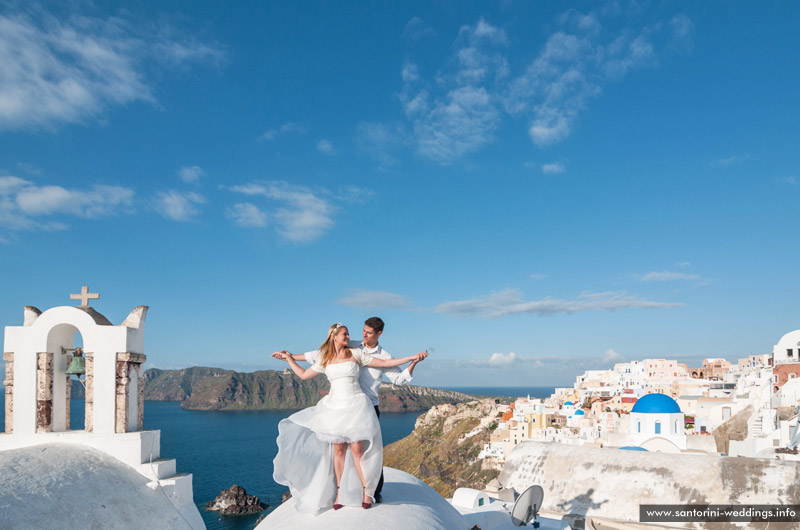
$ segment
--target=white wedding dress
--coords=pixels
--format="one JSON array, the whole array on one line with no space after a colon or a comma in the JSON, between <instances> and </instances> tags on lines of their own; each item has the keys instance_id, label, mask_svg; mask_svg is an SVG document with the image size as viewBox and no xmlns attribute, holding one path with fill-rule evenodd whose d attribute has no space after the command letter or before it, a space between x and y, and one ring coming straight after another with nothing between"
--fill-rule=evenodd
<instances>
[{"instance_id":1,"label":"white wedding dress","mask_svg":"<svg viewBox=\"0 0 800 530\"><path fill-rule=\"evenodd\" d=\"M318 365L311 367L319 371L324 371L330 382L330 393L313 406L293 414L279 423L277 440L278 453L273 462L275 482L289 487L298 511L315 514L332 506L335 501L337 492L333 464L333 443L364 441L364 453L361 460L361 467L367 483L366 493L372 498L382 472L382 440L380 426L372 404L358 383L360 364L352 361L330 364L324 369ZM360 506L363 500L362 484L354 464L352 453L348 447L340 489L339 502L346 506ZM365 364L372 359L354 350L354 359Z\"/></svg>"}]
</instances>

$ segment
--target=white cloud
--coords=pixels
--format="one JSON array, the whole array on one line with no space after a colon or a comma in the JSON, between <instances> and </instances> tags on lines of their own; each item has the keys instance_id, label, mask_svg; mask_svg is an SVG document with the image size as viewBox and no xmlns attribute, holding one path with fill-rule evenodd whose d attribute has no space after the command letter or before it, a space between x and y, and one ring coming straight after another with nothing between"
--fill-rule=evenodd
<instances>
[{"instance_id":1,"label":"white cloud","mask_svg":"<svg viewBox=\"0 0 800 530\"><path fill-rule=\"evenodd\" d=\"M268 225L268 217L266 213L261 210L255 205L251 203L238 203L226 209L226 216L233 219L238 225L249 227L263 227Z\"/></svg>"},{"instance_id":2,"label":"white cloud","mask_svg":"<svg viewBox=\"0 0 800 530\"><path fill-rule=\"evenodd\" d=\"M639 281L644 282L659 282L683 280L695 280L699 279L699 276L695 274L691 274L669 271L653 271L640 276Z\"/></svg>"},{"instance_id":3,"label":"white cloud","mask_svg":"<svg viewBox=\"0 0 800 530\"><path fill-rule=\"evenodd\" d=\"M547 278L547 275L539 273L532 273L528 276L532 279L537 280L543 280Z\"/></svg>"},{"instance_id":4,"label":"white cloud","mask_svg":"<svg viewBox=\"0 0 800 530\"><path fill-rule=\"evenodd\" d=\"M490 357L488 361L489 364L498 365L509 365L519 358L514 352L510 352L509 354L505 355L501 353L493 353Z\"/></svg>"},{"instance_id":5,"label":"white cloud","mask_svg":"<svg viewBox=\"0 0 800 530\"><path fill-rule=\"evenodd\" d=\"M694 24L688 16L682 14L674 16L670 23L672 31L672 44L678 49L685 52L690 52L693 48L693 44Z\"/></svg>"},{"instance_id":6,"label":"white cloud","mask_svg":"<svg viewBox=\"0 0 800 530\"><path fill-rule=\"evenodd\" d=\"M16 198L17 204L22 212L28 215L52 215L58 213L65 213L86 218L95 218L107 216L131 208L134 192L128 188L117 186L96 185L88 190L69 190L59 186L31 186L24 188L18 193Z\"/></svg>"},{"instance_id":7,"label":"white cloud","mask_svg":"<svg viewBox=\"0 0 800 530\"><path fill-rule=\"evenodd\" d=\"M407 83L412 83L419 80L420 76L418 68L416 64L412 63L406 63L403 67L401 75L403 81Z\"/></svg>"},{"instance_id":8,"label":"white cloud","mask_svg":"<svg viewBox=\"0 0 800 530\"><path fill-rule=\"evenodd\" d=\"M155 97L142 65L146 60L151 66L217 59L223 54L213 48L182 37L176 39L168 35L180 32L175 28L162 28L152 31L153 26L121 17L99 18L88 16L52 16L40 8L32 8L25 12L0 14L0 92L0 129L51 129L62 123L78 123L101 114L110 107L125 105L138 101L153 102Z\"/></svg>"},{"instance_id":9,"label":"white cloud","mask_svg":"<svg viewBox=\"0 0 800 530\"><path fill-rule=\"evenodd\" d=\"M61 215L65 214L90 219L99 218L132 211L134 195L133 189L117 186L95 185L87 189L70 189L52 185L37 186L30 181L13 176L0 176L0 227L12 230L62 230L68 228L64 223L57 221L40 221L37 217Z\"/></svg>"},{"instance_id":10,"label":"white cloud","mask_svg":"<svg viewBox=\"0 0 800 530\"><path fill-rule=\"evenodd\" d=\"M0 176L0 196L12 194L17 192L21 189L28 186L32 186L32 182L13 176Z\"/></svg>"},{"instance_id":11,"label":"white cloud","mask_svg":"<svg viewBox=\"0 0 800 530\"><path fill-rule=\"evenodd\" d=\"M406 116L411 122L415 141L420 154L442 164L446 164L491 142L500 118L496 97L493 93L495 80L506 75L508 67L505 58L495 50L506 43L505 32L481 19L473 26L461 26L455 48L454 57L455 71L438 77L433 83L423 81L416 65L412 69L407 62L403 69L404 88L401 98Z\"/></svg>"},{"instance_id":12,"label":"white cloud","mask_svg":"<svg viewBox=\"0 0 800 530\"><path fill-rule=\"evenodd\" d=\"M171 190L157 193L155 200L155 206L157 211L162 215L170 219L177 221L190 221L195 219L200 213L198 206L206 202L205 198L200 194L192 192L182 192Z\"/></svg>"},{"instance_id":13,"label":"white cloud","mask_svg":"<svg viewBox=\"0 0 800 530\"><path fill-rule=\"evenodd\" d=\"M605 83L622 79L630 69L656 65L656 54L652 40L654 31L650 28L644 28L638 32L625 30L617 34L602 31L599 21L592 17L590 23L581 22L585 17L570 27L552 33L536 59L532 61L525 72L510 83L505 102L507 111L514 115L520 114L533 117L528 131L532 141L541 148L563 140L570 134L575 122L590 100L600 95ZM566 17L565 22L570 22L570 17Z\"/></svg>"},{"instance_id":14,"label":"white cloud","mask_svg":"<svg viewBox=\"0 0 800 530\"><path fill-rule=\"evenodd\" d=\"M608 365L609 364L624 361L624 357L612 349L608 348L604 353L603 361Z\"/></svg>"},{"instance_id":15,"label":"white cloud","mask_svg":"<svg viewBox=\"0 0 800 530\"><path fill-rule=\"evenodd\" d=\"M409 131L400 123L384 123L362 122L357 125L355 141L357 146L363 151L374 158L384 167L395 163L397 155L402 148L407 146L411 143Z\"/></svg>"},{"instance_id":16,"label":"white cloud","mask_svg":"<svg viewBox=\"0 0 800 530\"><path fill-rule=\"evenodd\" d=\"M242 185L237 185L230 188L232 191L240 193L247 195L263 195L269 197L270 193L269 188L272 184L253 183Z\"/></svg>"},{"instance_id":17,"label":"white cloud","mask_svg":"<svg viewBox=\"0 0 800 530\"><path fill-rule=\"evenodd\" d=\"M366 188L355 186L345 186L339 189L336 199L351 204L362 204L367 202L375 195L373 191Z\"/></svg>"},{"instance_id":18,"label":"white cloud","mask_svg":"<svg viewBox=\"0 0 800 530\"><path fill-rule=\"evenodd\" d=\"M195 166L189 166L181 167L178 172L179 177L186 183L196 183L200 177L205 175L205 173L199 166L193 165Z\"/></svg>"},{"instance_id":19,"label":"white cloud","mask_svg":"<svg viewBox=\"0 0 800 530\"><path fill-rule=\"evenodd\" d=\"M410 40L417 41L422 39L431 38L436 36L435 30L425 24L423 20L419 17L413 17L406 25L403 32L403 35Z\"/></svg>"},{"instance_id":20,"label":"white cloud","mask_svg":"<svg viewBox=\"0 0 800 530\"><path fill-rule=\"evenodd\" d=\"M749 159L749 155L733 155L726 158L717 159L710 162L709 165L712 167L726 167L738 164L745 161Z\"/></svg>"},{"instance_id":21,"label":"white cloud","mask_svg":"<svg viewBox=\"0 0 800 530\"><path fill-rule=\"evenodd\" d=\"M364 310L400 309L410 307L411 303L407 297L403 295L384 291L374 291L358 289L352 289L346 296L337 300L339 304Z\"/></svg>"},{"instance_id":22,"label":"white cloud","mask_svg":"<svg viewBox=\"0 0 800 530\"><path fill-rule=\"evenodd\" d=\"M684 304L652 301L621 292L584 293L575 300L564 300L548 298L532 301L525 301L521 292L513 288L468 300L447 302L438 305L434 311L460 317L498 318L502 316L528 314L539 316L547 316L561 313L568 314L585 311L613 311L632 308L666 308L677 307Z\"/></svg>"},{"instance_id":23,"label":"white cloud","mask_svg":"<svg viewBox=\"0 0 800 530\"><path fill-rule=\"evenodd\" d=\"M44 172L42 169L32 164L24 162L20 162L15 165L21 170L29 175L37 176L41 176Z\"/></svg>"},{"instance_id":24,"label":"white cloud","mask_svg":"<svg viewBox=\"0 0 800 530\"><path fill-rule=\"evenodd\" d=\"M511 56L508 44L513 42L504 29L493 25L482 18L472 25L462 26L452 47L453 53L433 75L426 79L421 67L412 59L406 59L401 70L403 85L400 100L412 130L417 151L423 156L442 164L448 164L493 142L496 130L507 115L529 120L528 133L533 143L542 148L562 141L570 135L580 115L609 82L622 80L632 69L657 66L659 53L666 49L686 50L691 48L693 24L684 14L674 17L669 25L659 21L650 26L612 30L603 26L601 15L568 10L556 19L543 47L530 61ZM510 64L525 64L520 74L512 75ZM423 26L421 19L412 19L406 30Z\"/></svg>"},{"instance_id":25,"label":"white cloud","mask_svg":"<svg viewBox=\"0 0 800 530\"><path fill-rule=\"evenodd\" d=\"M317 144L317 149L322 153L329 155L335 155L336 151L330 141L325 139L321 139Z\"/></svg>"},{"instance_id":26,"label":"white cloud","mask_svg":"<svg viewBox=\"0 0 800 530\"><path fill-rule=\"evenodd\" d=\"M688 261L681 261L683 262L678 262L674 265L681 267L687 267L691 265L692 264Z\"/></svg>"},{"instance_id":27,"label":"white cloud","mask_svg":"<svg viewBox=\"0 0 800 530\"><path fill-rule=\"evenodd\" d=\"M787 176L789 177L784 177L780 179L781 182L787 184L792 185L796 185L797 181L796 177L792 176Z\"/></svg>"},{"instance_id":28,"label":"white cloud","mask_svg":"<svg viewBox=\"0 0 800 530\"><path fill-rule=\"evenodd\" d=\"M492 353L488 358L461 361L464 365L481 366L491 368L508 368L512 365L517 364L526 364L535 367L542 367L546 363L554 361L554 358L542 357L533 357L521 356L512 351L508 353Z\"/></svg>"},{"instance_id":29,"label":"white cloud","mask_svg":"<svg viewBox=\"0 0 800 530\"><path fill-rule=\"evenodd\" d=\"M565 166L559 162L553 162L555 163L542 164L542 172L546 174L557 174L564 173L566 170Z\"/></svg>"},{"instance_id":30,"label":"white cloud","mask_svg":"<svg viewBox=\"0 0 800 530\"><path fill-rule=\"evenodd\" d=\"M318 238L334 226L334 222L332 218L334 207L329 201L317 195L307 188L278 181L270 182L257 182L230 187L232 191L252 196L262 196L275 202L276 206L273 210L272 217L281 236L294 242L303 243L309 242Z\"/></svg>"},{"instance_id":31,"label":"white cloud","mask_svg":"<svg viewBox=\"0 0 800 530\"><path fill-rule=\"evenodd\" d=\"M287 122L276 128L267 130L259 136L259 141L270 141L280 136L287 134L303 134L308 131L305 126L299 123L293 122Z\"/></svg>"}]
</instances>

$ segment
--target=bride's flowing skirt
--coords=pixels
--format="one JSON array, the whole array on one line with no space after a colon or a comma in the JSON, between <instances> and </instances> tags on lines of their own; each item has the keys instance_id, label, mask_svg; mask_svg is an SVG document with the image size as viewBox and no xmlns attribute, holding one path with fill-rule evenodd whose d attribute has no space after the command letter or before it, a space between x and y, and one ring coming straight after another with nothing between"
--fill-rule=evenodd
<instances>
[{"instance_id":1,"label":"bride's flowing skirt","mask_svg":"<svg viewBox=\"0 0 800 530\"><path fill-rule=\"evenodd\" d=\"M336 482L333 465L333 443L363 441L364 454L361 459L361 467L367 483L366 493L372 498L382 470L382 441L380 427L371 402L362 392L343 397L324 396L316 406L298 412L279 422L278 453L274 460L274 480L278 483L288 486L296 503L297 509L302 512L317 513L332 506L336 498ZM348 446L344 470L340 486L339 502L347 506L359 506L363 500L362 484L354 464L352 452Z\"/></svg>"}]
</instances>

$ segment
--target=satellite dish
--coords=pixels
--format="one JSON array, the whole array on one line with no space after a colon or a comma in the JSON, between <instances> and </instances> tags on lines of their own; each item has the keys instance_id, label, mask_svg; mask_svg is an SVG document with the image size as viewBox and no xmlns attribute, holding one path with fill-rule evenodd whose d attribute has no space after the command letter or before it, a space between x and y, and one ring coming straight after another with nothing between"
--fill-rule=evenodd
<instances>
[{"instance_id":1,"label":"satellite dish","mask_svg":"<svg viewBox=\"0 0 800 530\"><path fill-rule=\"evenodd\" d=\"M544 493L542 486L534 485L525 490L517 499L514 504L511 514L512 523L516 526L525 526L536 518L542 503Z\"/></svg>"}]
</instances>

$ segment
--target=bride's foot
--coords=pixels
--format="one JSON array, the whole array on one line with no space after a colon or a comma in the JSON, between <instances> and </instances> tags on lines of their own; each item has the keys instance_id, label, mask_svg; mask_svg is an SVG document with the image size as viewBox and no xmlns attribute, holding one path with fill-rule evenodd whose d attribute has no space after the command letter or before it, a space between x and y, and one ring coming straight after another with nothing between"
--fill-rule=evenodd
<instances>
[{"instance_id":1,"label":"bride's foot","mask_svg":"<svg viewBox=\"0 0 800 530\"><path fill-rule=\"evenodd\" d=\"M339 500L339 489L337 486L337 495L336 500L332 507L333 507L334 510L338 510L344 507L343 506L343 505L338 502Z\"/></svg>"},{"instance_id":2,"label":"bride's foot","mask_svg":"<svg viewBox=\"0 0 800 530\"><path fill-rule=\"evenodd\" d=\"M367 509L371 507L372 505L372 500L367 494L365 488L364 491L364 499L362 503L362 507L363 509Z\"/></svg>"}]
</instances>

